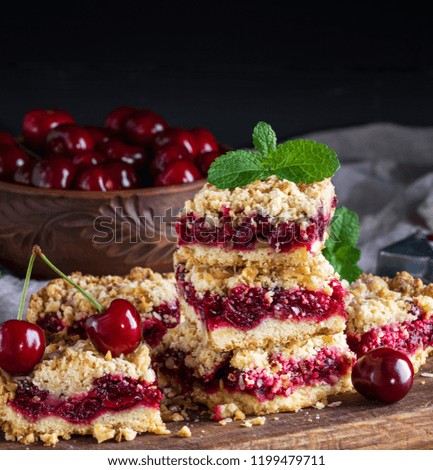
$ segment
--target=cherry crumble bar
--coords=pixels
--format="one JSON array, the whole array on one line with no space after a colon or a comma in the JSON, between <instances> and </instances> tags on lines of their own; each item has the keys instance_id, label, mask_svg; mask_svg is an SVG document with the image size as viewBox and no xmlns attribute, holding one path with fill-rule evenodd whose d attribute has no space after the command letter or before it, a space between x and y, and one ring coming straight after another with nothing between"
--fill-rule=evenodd
<instances>
[{"instance_id":1,"label":"cherry crumble bar","mask_svg":"<svg viewBox=\"0 0 433 470\"><path fill-rule=\"evenodd\" d=\"M143 343L134 353L114 359L109 353L105 357L95 350L88 340L80 340L74 343L69 340L48 345L43 359L27 377L12 377L0 370L0 421L7 440L14 440L27 444L40 440L47 445L56 445L60 437L66 439L75 434L92 435L100 442L114 438L118 441L134 439L137 433L148 432L159 434L167 434L165 426L161 419L159 407L163 395L157 387L155 374L150 366L149 348Z\"/></svg>"},{"instance_id":2,"label":"cherry crumble bar","mask_svg":"<svg viewBox=\"0 0 433 470\"><path fill-rule=\"evenodd\" d=\"M429 354L433 349L433 284L425 285L420 279L416 279L406 272L396 274L394 278L383 278L369 274L364 274L350 286L351 299L347 307L348 318L347 327L347 335L349 347L360 357L367 352L378 347L385 346L399 350L408 355L412 362L416 371L424 364Z\"/></svg>"},{"instance_id":3,"label":"cherry crumble bar","mask_svg":"<svg viewBox=\"0 0 433 470\"><path fill-rule=\"evenodd\" d=\"M223 248L227 251L240 251L247 260L253 250L265 254L270 252L287 254L303 247L311 252L321 252L327 235L326 231L335 210L336 202L334 187L329 179L313 184L297 184L271 176L264 181L256 181L244 187L231 190L221 190L207 183L192 201L187 201L177 223L178 242L179 246L186 245L211 248Z\"/></svg>"},{"instance_id":4,"label":"cherry crumble bar","mask_svg":"<svg viewBox=\"0 0 433 470\"><path fill-rule=\"evenodd\" d=\"M174 278L173 274L162 274L156 273L149 269L137 267L131 270L130 274L124 277L116 276L103 276L99 277L77 273L72 274L71 278L86 291L96 298L104 307L108 307L112 300L116 298L122 298L129 301L136 307L142 318L143 323L144 339L149 346L153 347L157 345L167 330L177 325L180 320L180 314ZM81 294L73 287L62 279L56 279L31 297L27 314L27 319L43 328L48 336L55 338L76 335L85 338L84 322L89 316L97 313L95 307Z\"/></svg>"}]
</instances>

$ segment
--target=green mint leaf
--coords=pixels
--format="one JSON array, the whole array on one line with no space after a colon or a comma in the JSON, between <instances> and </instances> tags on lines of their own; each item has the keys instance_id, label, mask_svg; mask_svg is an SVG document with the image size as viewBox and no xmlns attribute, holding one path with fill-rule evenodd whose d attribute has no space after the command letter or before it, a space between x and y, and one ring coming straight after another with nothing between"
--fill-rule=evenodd
<instances>
[{"instance_id":1,"label":"green mint leaf","mask_svg":"<svg viewBox=\"0 0 433 470\"><path fill-rule=\"evenodd\" d=\"M360 258L360 250L356 247L359 237L359 219L356 213L344 207L336 210L335 214L331 222L331 232L323 251L323 255L340 275L341 277L349 282L354 282L363 271L356 265Z\"/></svg>"},{"instance_id":2,"label":"green mint leaf","mask_svg":"<svg viewBox=\"0 0 433 470\"><path fill-rule=\"evenodd\" d=\"M276 145L277 141L275 132L270 125L262 121L260 121L255 127L253 133L253 143L255 148L261 156L265 157L272 153L276 150Z\"/></svg>"},{"instance_id":3,"label":"green mint leaf","mask_svg":"<svg viewBox=\"0 0 433 470\"><path fill-rule=\"evenodd\" d=\"M285 179L297 183L312 183L321 181L326 178L331 177L339 168L339 162L336 153L326 145L310 140L297 139L286 142L278 146L274 152L266 159L265 164L271 172L281 179Z\"/></svg>"},{"instance_id":4,"label":"green mint leaf","mask_svg":"<svg viewBox=\"0 0 433 470\"><path fill-rule=\"evenodd\" d=\"M267 178L270 175L263 166L261 156L252 152L244 150L239 150L235 151L230 151L216 159L212 164L208 173L208 182L221 189L233 189L237 187L244 186L254 181Z\"/></svg>"}]
</instances>

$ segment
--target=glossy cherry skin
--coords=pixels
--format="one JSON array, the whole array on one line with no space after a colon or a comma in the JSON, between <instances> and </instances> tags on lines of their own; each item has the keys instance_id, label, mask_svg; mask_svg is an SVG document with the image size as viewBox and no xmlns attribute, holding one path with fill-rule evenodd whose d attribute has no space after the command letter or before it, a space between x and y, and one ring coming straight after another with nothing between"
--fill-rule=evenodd
<instances>
[{"instance_id":1,"label":"glossy cherry skin","mask_svg":"<svg viewBox=\"0 0 433 470\"><path fill-rule=\"evenodd\" d=\"M104 164L103 168L108 174L113 181L117 189L131 189L138 188L138 178L137 173L133 166L125 163L121 161L112 161Z\"/></svg>"},{"instance_id":2,"label":"glossy cherry skin","mask_svg":"<svg viewBox=\"0 0 433 470\"><path fill-rule=\"evenodd\" d=\"M171 145L167 145L158 149L157 149L151 162L150 169L152 176L155 176L159 173L163 171L172 163L176 161L182 160L188 157L187 150L182 146L173 144Z\"/></svg>"},{"instance_id":3,"label":"glossy cherry skin","mask_svg":"<svg viewBox=\"0 0 433 470\"><path fill-rule=\"evenodd\" d=\"M45 349L45 338L43 330L38 326L22 320L9 320L0 325L0 367L8 373L15 376L28 374L39 363L43 356Z\"/></svg>"},{"instance_id":4,"label":"glossy cherry skin","mask_svg":"<svg viewBox=\"0 0 433 470\"><path fill-rule=\"evenodd\" d=\"M105 139L109 137L110 137L110 131L102 127L94 126L85 126L84 128L91 136L94 143L95 148L96 147Z\"/></svg>"},{"instance_id":5,"label":"glossy cherry skin","mask_svg":"<svg viewBox=\"0 0 433 470\"><path fill-rule=\"evenodd\" d=\"M79 153L90 151L94 149L94 143L90 133L85 128L72 124L64 124L57 127L49 132L47 136L47 146L48 150L54 153L73 156Z\"/></svg>"},{"instance_id":6,"label":"glossy cherry skin","mask_svg":"<svg viewBox=\"0 0 433 470\"><path fill-rule=\"evenodd\" d=\"M139 110L129 116L124 122L122 127L125 138L130 142L137 145L146 145L151 142L152 138L158 133L168 128L168 124L160 115L148 110Z\"/></svg>"},{"instance_id":7,"label":"glossy cherry skin","mask_svg":"<svg viewBox=\"0 0 433 470\"><path fill-rule=\"evenodd\" d=\"M97 350L104 354L110 351L113 357L117 357L123 354L127 354L131 353L139 346L142 336L141 318L137 310L129 301L122 299L115 299L111 303L108 309L102 314L90 316L86 321L85 327L87 335Z\"/></svg>"},{"instance_id":8,"label":"glossy cherry skin","mask_svg":"<svg viewBox=\"0 0 433 470\"><path fill-rule=\"evenodd\" d=\"M17 170L14 174L14 175L13 179L15 183L25 185L31 185L32 177L32 175L34 167L37 162L37 160L29 160L26 164L17 169Z\"/></svg>"},{"instance_id":9,"label":"glossy cherry skin","mask_svg":"<svg viewBox=\"0 0 433 470\"><path fill-rule=\"evenodd\" d=\"M167 145L171 145L175 144L184 147L190 157L193 158L198 154L198 144L195 137L193 133L187 130L178 128L169 128L155 135L153 142L153 144L155 151L159 148L163 147Z\"/></svg>"},{"instance_id":10,"label":"glossy cherry skin","mask_svg":"<svg viewBox=\"0 0 433 470\"><path fill-rule=\"evenodd\" d=\"M71 160L74 165L78 168L86 168L98 165L102 163L106 160L105 156L99 152L95 151L87 151L89 152L80 153L74 156Z\"/></svg>"},{"instance_id":11,"label":"glossy cherry skin","mask_svg":"<svg viewBox=\"0 0 433 470\"><path fill-rule=\"evenodd\" d=\"M373 400L378 400L385 403L392 403L400 400L405 397L412 387L414 378L414 370L411 362L405 354L399 351L386 347L382 347L370 351L358 359L352 371L352 383L356 390L362 395L368 399Z\"/></svg>"},{"instance_id":12,"label":"glossy cherry skin","mask_svg":"<svg viewBox=\"0 0 433 470\"><path fill-rule=\"evenodd\" d=\"M112 110L107 116L104 123L104 127L108 129L114 135L120 135L124 121L133 113L137 110L136 109L128 106L122 106Z\"/></svg>"},{"instance_id":13,"label":"glossy cherry skin","mask_svg":"<svg viewBox=\"0 0 433 470\"><path fill-rule=\"evenodd\" d=\"M76 169L72 162L67 158L59 156L58 158L49 158L51 159L37 162L33 168L31 181L33 185L40 188L53 189L68 189L71 187L76 171Z\"/></svg>"},{"instance_id":14,"label":"glossy cherry skin","mask_svg":"<svg viewBox=\"0 0 433 470\"><path fill-rule=\"evenodd\" d=\"M16 143L12 135L9 133L5 131L1 131L0 134L0 145L15 145Z\"/></svg>"},{"instance_id":15,"label":"glossy cherry skin","mask_svg":"<svg viewBox=\"0 0 433 470\"><path fill-rule=\"evenodd\" d=\"M18 169L26 164L30 159L26 152L19 147L15 145L10 145L4 144L0 146L0 179L13 179L13 175Z\"/></svg>"},{"instance_id":16,"label":"glossy cherry skin","mask_svg":"<svg viewBox=\"0 0 433 470\"><path fill-rule=\"evenodd\" d=\"M156 177L154 182L155 186L164 186L180 184L186 183L190 183L197 180L201 178L200 173L195 165L191 161L187 160L181 160L171 164L162 172Z\"/></svg>"},{"instance_id":17,"label":"glossy cherry skin","mask_svg":"<svg viewBox=\"0 0 433 470\"><path fill-rule=\"evenodd\" d=\"M139 167L144 167L147 161L147 154L144 148L137 146L127 144L118 139L112 138L108 138L99 144L98 150L110 160L122 161L125 163Z\"/></svg>"},{"instance_id":18,"label":"glossy cherry skin","mask_svg":"<svg viewBox=\"0 0 433 470\"><path fill-rule=\"evenodd\" d=\"M34 109L27 112L23 119L22 130L25 141L30 147L36 150L42 149L45 147L47 135L51 130L60 125L74 123L74 120L70 114L62 110L50 109Z\"/></svg>"},{"instance_id":19,"label":"glossy cherry skin","mask_svg":"<svg viewBox=\"0 0 433 470\"><path fill-rule=\"evenodd\" d=\"M98 166L94 166L83 170L78 176L74 184L74 188L85 191L101 191L105 192L114 190L118 188L114 181L108 173L104 168Z\"/></svg>"},{"instance_id":20,"label":"glossy cherry skin","mask_svg":"<svg viewBox=\"0 0 433 470\"><path fill-rule=\"evenodd\" d=\"M215 137L209 130L202 128L197 128L189 130L194 136L197 143L197 150L199 154L203 153L214 152L219 150L219 145Z\"/></svg>"},{"instance_id":21,"label":"glossy cherry skin","mask_svg":"<svg viewBox=\"0 0 433 470\"><path fill-rule=\"evenodd\" d=\"M210 152L201 154L196 157L195 162L196 166L198 167L200 171L203 176L207 176L210 167L213 162L221 155L221 151L217 151L213 152Z\"/></svg>"}]
</instances>

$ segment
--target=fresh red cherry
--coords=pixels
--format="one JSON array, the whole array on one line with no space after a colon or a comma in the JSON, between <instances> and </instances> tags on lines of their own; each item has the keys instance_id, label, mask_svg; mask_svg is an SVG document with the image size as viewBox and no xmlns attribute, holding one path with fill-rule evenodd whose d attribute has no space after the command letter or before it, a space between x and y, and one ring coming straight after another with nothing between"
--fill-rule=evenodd
<instances>
[{"instance_id":1,"label":"fresh red cherry","mask_svg":"<svg viewBox=\"0 0 433 470\"><path fill-rule=\"evenodd\" d=\"M124 122L122 127L123 131L123 134L128 141L134 144L141 145L147 145L155 135L168 127L168 123L159 115L149 110L140 110L130 115Z\"/></svg>"},{"instance_id":2,"label":"fresh red cherry","mask_svg":"<svg viewBox=\"0 0 433 470\"><path fill-rule=\"evenodd\" d=\"M130 115L136 111L136 109L128 106L123 106L114 109L108 114L106 118L103 126L109 129L113 135L117 135L121 133L121 130L124 122Z\"/></svg>"},{"instance_id":3,"label":"fresh red cherry","mask_svg":"<svg viewBox=\"0 0 433 470\"><path fill-rule=\"evenodd\" d=\"M8 373L15 376L28 374L42 358L45 350L45 338L43 330L38 326L22 320L9 320L0 325L0 367Z\"/></svg>"},{"instance_id":4,"label":"fresh red cherry","mask_svg":"<svg viewBox=\"0 0 433 470\"><path fill-rule=\"evenodd\" d=\"M87 151L89 152L80 153L74 156L71 161L76 167L81 168L85 168L98 165L105 161L105 157L100 153L96 151Z\"/></svg>"},{"instance_id":5,"label":"fresh red cherry","mask_svg":"<svg viewBox=\"0 0 433 470\"><path fill-rule=\"evenodd\" d=\"M200 154L196 157L195 162L200 171L203 176L207 176L210 167L213 162L221 155L221 151L214 151L216 152L211 152Z\"/></svg>"},{"instance_id":6,"label":"fresh red cherry","mask_svg":"<svg viewBox=\"0 0 433 470\"><path fill-rule=\"evenodd\" d=\"M199 154L203 153L214 152L219 150L219 145L215 137L209 130L202 128L197 128L189 130L194 136L196 140Z\"/></svg>"},{"instance_id":7,"label":"fresh red cherry","mask_svg":"<svg viewBox=\"0 0 433 470\"><path fill-rule=\"evenodd\" d=\"M352 371L352 383L356 390L362 395L368 399L373 400L378 400L387 403L392 403L400 400L406 396L412 387L414 378L414 371L412 363L404 353L387 347L382 347L370 351L360 358L356 363Z\"/></svg>"},{"instance_id":8,"label":"fresh red cherry","mask_svg":"<svg viewBox=\"0 0 433 470\"><path fill-rule=\"evenodd\" d=\"M105 192L114 190L119 188L108 173L104 168L97 166L93 166L95 167L90 167L81 172L77 178L74 185L76 189L87 191L101 191Z\"/></svg>"},{"instance_id":9,"label":"fresh red cherry","mask_svg":"<svg viewBox=\"0 0 433 470\"><path fill-rule=\"evenodd\" d=\"M67 189L71 187L76 172L76 168L70 160L64 157L59 156L58 158L51 158L47 160L40 161L36 163L33 169L31 182L35 186L40 188L55 189Z\"/></svg>"},{"instance_id":10,"label":"fresh red cherry","mask_svg":"<svg viewBox=\"0 0 433 470\"><path fill-rule=\"evenodd\" d=\"M22 130L24 138L29 147L39 150L45 147L47 135L54 128L62 124L74 123L74 120L71 115L66 112L61 110L43 109L34 109L26 113L23 120Z\"/></svg>"},{"instance_id":11,"label":"fresh red cherry","mask_svg":"<svg viewBox=\"0 0 433 470\"><path fill-rule=\"evenodd\" d=\"M98 150L110 160L122 161L125 163L139 167L144 167L147 161L147 155L145 150L141 147L127 144L118 139L108 138L99 144Z\"/></svg>"},{"instance_id":12,"label":"fresh red cherry","mask_svg":"<svg viewBox=\"0 0 433 470\"><path fill-rule=\"evenodd\" d=\"M85 128L72 124L64 124L57 127L49 132L47 136L47 147L49 151L59 154L63 154L71 156L82 152L86 152L92 150L94 146L93 140L89 132Z\"/></svg>"},{"instance_id":13,"label":"fresh red cherry","mask_svg":"<svg viewBox=\"0 0 433 470\"><path fill-rule=\"evenodd\" d=\"M189 156L193 158L197 155L198 151L198 144L195 137L193 133L187 130L178 128L168 128L163 131L156 134L153 141L153 145L156 150L167 145L173 145L171 144L179 145L185 148Z\"/></svg>"},{"instance_id":14,"label":"fresh red cherry","mask_svg":"<svg viewBox=\"0 0 433 470\"><path fill-rule=\"evenodd\" d=\"M190 183L197 180L201 178L200 173L196 167L191 161L187 160L181 160L171 164L162 172L157 176L154 182L155 186L164 186L180 184L186 183Z\"/></svg>"},{"instance_id":15,"label":"fresh red cherry","mask_svg":"<svg viewBox=\"0 0 433 470\"><path fill-rule=\"evenodd\" d=\"M150 169L152 176L155 176L159 173L163 171L173 162L185 159L187 156L187 152L184 147L179 145L171 144L157 149L151 162Z\"/></svg>"},{"instance_id":16,"label":"fresh red cherry","mask_svg":"<svg viewBox=\"0 0 433 470\"><path fill-rule=\"evenodd\" d=\"M10 145L4 144L0 146L0 179L12 179L14 174L17 170L19 168L25 165L30 159L26 152L19 147L15 145Z\"/></svg>"},{"instance_id":17,"label":"fresh red cherry","mask_svg":"<svg viewBox=\"0 0 433 470\"><path fill-rule=\"evenodd\" d=\"M31 185L32 176L33 170L34 167L37 162L36 160L29 160L26 164L17 169L15 173L14 174L14 179L13 177L14 182L19 184L26 185Z\"/></svg>"},{"instance_id":18,"label":"fresh red cherry","mask_svg":"<svg viewBox=\"0 0 433 470\"><path fill-rule=\"evenodd\" d=\"M108 174L116 185L116 189L133 189L138 187L138 178L137 173L133 166L127 164L121 161L112 161L104 164L103 168Z\"/></svg>"},{"instance_id":19,"label":"fresh red cherry","mask_svg":"<svg viewBox=\"0 0 433 470\"><path fill-rule=\"evenodd\" d=\"M5 131L1 131L0 134L0 145L15 145L16 143L12 135L9 133Z\"/></svg>"},{"instance_id":20,"label":"fresh red cherry","mask_svg":"<svg viewBox=\"0 0 433 470\"><path fill-rule=\"evenodd\" d=\"M97 350L104 354L110 351L113 357L117 357L123 354L128 354L133 352L140 344L142 335L141 320L139 313L136 309L129 301L122 299L117 299L112 301L108 309L102 314L90 316L86 321L85 327L87 335L94 345Z\"/></svg>"},{"instance_id":21,"label":"fresh red cherry","mask_svg":"<svg viewBox=\"0 0 433 470\"><path fill-rule=\"evenodd\" d=\"M106 129L102 127L94 126L85 126L84 129L90 134L96 148L104 139L110 137L110 132Z\"/></svg>"}]
</instances>

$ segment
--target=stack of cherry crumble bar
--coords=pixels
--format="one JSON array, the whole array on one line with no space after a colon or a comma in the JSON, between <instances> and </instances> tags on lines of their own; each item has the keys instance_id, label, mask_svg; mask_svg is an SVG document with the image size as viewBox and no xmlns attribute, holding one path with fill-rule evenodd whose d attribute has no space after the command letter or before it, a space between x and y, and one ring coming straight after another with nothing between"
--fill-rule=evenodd
<instances>
[{"instance_id":1,"label":"stack of cherry crumble bar","mask_svg":"<svg viewBox=\"0 0 433 470\"><path fill-rule=\"evenodd\" d=\"M196 402L204 403L212 409L226 403L235 403L243 413L261 414L299 409L314 404L325 397L351 388L350 375L353 357L347 346L344 333L346 319L345 302L347 294L332 267L321 253L327 236L327 228L334 213L336 201L334 188L329 178L314 184L297 184L272 177L232 190L222 190L208 184L186 205L178 220L178 249L175 255L175 271L182 321L164 336L157 356L160 378L184 393L189 393Z\"/></svg>"}]
</instances>

